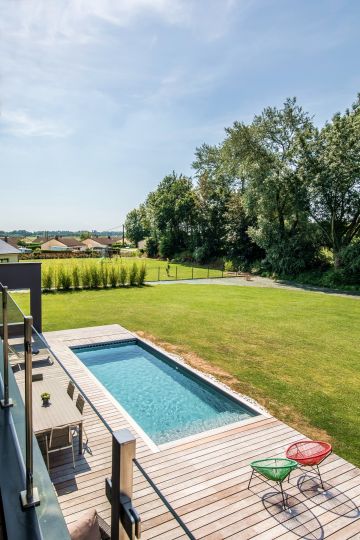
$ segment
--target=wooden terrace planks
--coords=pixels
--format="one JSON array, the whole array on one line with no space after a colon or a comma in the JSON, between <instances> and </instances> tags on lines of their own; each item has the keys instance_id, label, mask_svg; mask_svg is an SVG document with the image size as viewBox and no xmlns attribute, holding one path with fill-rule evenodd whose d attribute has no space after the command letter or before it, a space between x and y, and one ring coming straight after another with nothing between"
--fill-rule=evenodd
<instances>
[{"instance_id":1,"label":"wooden terrace planks","mask_svg":"<svg viewBox=\"0 0 360 540\"><path fill-rule=\"evenodd\" d=\"M70 346L126 339L135 336L118 325L45 333L49 344L84 392L113 430L128 428L137 437L137 459L192 532L195 538L212 540L225 539L290 540L302 538L316 539L328 538L333 540L360 539L360 517L357 508L360 504L360 470L336 455L331 455L320 468L327 488L326 496L311 489L300 491L297 484L303 473L299 469L292 474L290 483L283 484L294 512L286 514L281 508L280 499L273 488L258 478L254 479L250 491L246 488L250 474L249 462L256 458L283 456L286 446L304 436L275 418L258 415L251 423L228 426L223 429L205 433L200 437L183 441L155 452L135 430L133 426L70 350ZM111 435L94 411L87 404L84 413L84 424L89 440L90 451L77 458L74 472L70 453L64 452L54 456L51 474L66 522L75 522L86 509L94 507L105 520L110 520L110 506L105 496L104 481L111 473ZM134 467L134 504L141 515L144 540L171 540L187 538L183 531L140 472ZM58 384L66 387L68 378L59 363L33 370L43 372L44 380L57 378ZM21 384L23 378L23 371L15 374ZM313 486L309 480L306 486Z\"/></svg>"}]
</instances>

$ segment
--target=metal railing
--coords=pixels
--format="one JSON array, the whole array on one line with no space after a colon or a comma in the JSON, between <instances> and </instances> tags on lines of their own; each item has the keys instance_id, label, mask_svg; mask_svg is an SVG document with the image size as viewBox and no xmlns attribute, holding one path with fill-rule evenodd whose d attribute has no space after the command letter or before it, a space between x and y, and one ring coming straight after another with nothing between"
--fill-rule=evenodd
<instances>
[{"instance_id":1,"label":"metal railing","mask_svg":"<svg viewBox=\"0 0 360 540\"><path fill-rule=\"evenodd\" d=\"M0 283L1 307L0 327L1 337L0 393L2 397L0 415L0 487L4 512L5 527L9 538L25 538L53 540L68 540L70 537L39 447L32 430L32 348L33 320L31 316L25 316L11 297L7 288ZM23 336L23 342L19 344L22 354L17 352L25 366L25 404L22 398L9 362L9 328L16 326Z\"/></svg>"},{"instance_id":2,"label":"metal railing","mask_svg":"<svg viewBox=\"0 0 360 540\"><path fill-rule=\"evenodd\" d=\"M10 396L9 377L15 379L12 370L9 366L9 342L7 328L10 324L19 324L22 317L24 340L19 353L11 346L13 355L19 354L18 362L25 365L25 409L24 414L25 424L24 428L25 436L24 444L18 443L22 450L25 489L21 489L20 497L22 508L28 512L44 505L43 493L40 485L34 481L34 437L32 429L32 367L33 355L41 350L45 350L52 363L56 362L75 386L112 436L112 470L111 479L106 479L105 492L111 506L111 540L118 540L128 538L134 540L141 537L141 519L132 502L133 496L134 465L159 498L174 520L174 527L179 527L179 534L185 533L190 540L195 538L167 499L136 458L136 439L127 429L113 432L110 426L86 394L86 392L73 377L61 360L49 346L44 337L40 335L32 325L32 317L24 315L6 288L0 284L0 290L3 308L1 320L3 332L3 344L4 404L7 411L17 409L19 400L12 400ZM59 534L54 537L58 540L69 537L64 521L64 528L63 537ZM41 455L36 442L37 455ZM51 486L50 478L46 475L47 481ZM44 516L44 508L41 515Z\"/></svg>"}]
</instances>

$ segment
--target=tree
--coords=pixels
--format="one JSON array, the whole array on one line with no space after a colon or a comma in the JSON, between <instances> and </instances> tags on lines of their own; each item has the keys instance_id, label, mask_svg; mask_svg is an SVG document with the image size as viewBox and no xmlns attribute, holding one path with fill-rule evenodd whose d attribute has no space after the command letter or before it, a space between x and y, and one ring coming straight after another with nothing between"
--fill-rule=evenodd
<instances>
[{"instance_id":1,"label":"tree","mask_svg":"<svg viewBox=\"0 0 360 540\"><path fill-rule=\"evenodd\" d=\"M224 164L222 158L222 147L204 144L195 151L195 159L192 166L195 170L195 176L197 180L196 191L198 209L197 246L202 248L205 258L209 258L215 256L222 256L225 252L226 218L227 206L231 197L232 183L232 179L225 173Z\"/></svg>"},{"instance_id":2,"label":"tree","mask_svg":"<svg viewBox=\"0 0 360 540\"><path fill-rule=\"evenodd\" d=\"M162 180L155 191L149 194L145 204L152 237L159 242L159 247L163 246L163 252L161 256L170 257L175 253L185 249L191 248L194 228L196 221L196 201L191 180L183 175L178 175L174 172Z\"/></svg>"},{"instance_id":3,"label":"tree","mask_svg":"<svg viewBox=\"0 0 360 540\"><path fill-rule=\"evenodd\" d=\"M306 141L312 132L312 121L294 99L287 99L281 109L269 107L264 110L261 115L255 117L251 125L235 122L233 127L226 129L227 135L226 144L236 150L237 167L244 191L244 199L248 213L256 220L256 225L249 227L248 232L252 240L265 250L266 261L272 270L279 274L296 273L311 265L315 254L315 246L308 227L308 212L306 206L306 190L298 173L301 155L299 143L300 136Z\"/></svg>"},{"instance_id":4,"label":"tree","mask_svg":"<svg viewBox=\"0 0 360 540\"><path fill-rule=\"evenodd\" d=\"M137 245L140 240L142 240L150 234L149 226L147 222L146 214L146 210L144 206L140 205L139 209L134 209L128 213L126 217L125 224L126 235L129 240L136 245Z\"/></svg>"},{"instance_id":5,"label":"tree","mask_svg":"<svg viewBox=\"0 0 360 540\"><path fill-rule=\"evenodd\" d=\"M339 254L342 249L349 245L360 231L360 95L351 110L347 110L343 116L339 113L334 116L331 122L326 124L321 130L316 130L312 139L303 141L303 152L302 173L308 189L308 206L311 217L315 221L322 233L324 243L333 250L335 267L340 264Z\"/></svg>"}]
</instances>

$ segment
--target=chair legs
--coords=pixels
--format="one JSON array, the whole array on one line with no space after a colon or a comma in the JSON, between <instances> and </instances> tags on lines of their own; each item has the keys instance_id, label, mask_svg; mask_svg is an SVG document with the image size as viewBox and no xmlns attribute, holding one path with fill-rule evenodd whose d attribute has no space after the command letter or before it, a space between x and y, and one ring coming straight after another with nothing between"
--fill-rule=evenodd
<instances>
[{"instance_id":1,"label":"chair legs","mask_svg":"<svg viewBox=\"0 0 360 540\"><path fill-rule=\"evenodd\" d=\"M255 470L252 470L250 478L247 489L251 488L250 487L251 482L253 477L254 471Z\"/></svg>"}]
</instances>

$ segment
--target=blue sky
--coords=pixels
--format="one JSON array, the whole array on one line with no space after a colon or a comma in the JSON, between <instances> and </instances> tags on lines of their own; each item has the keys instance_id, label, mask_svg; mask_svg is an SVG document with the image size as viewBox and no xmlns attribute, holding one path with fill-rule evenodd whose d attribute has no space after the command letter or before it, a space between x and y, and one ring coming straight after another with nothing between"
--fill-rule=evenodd
<instances>
[{"instance_id":1,"label":"blue sky","mask_svg":"<svg viewBox=\"0 0 360 540\"><path fill-rule=\"evenodd\" d=\"M1 180L0 229L93 229L112 228L122 223L128 211L139 204L167 173L174 170L190 175L194 149L204 142L216 143L223 139L224 129L236 120L249 121L267 105L280 105L287 96L295 96L320 125L335 112L350 105L360 90L360 1L340 0L114 0L0 0L0 148Z\"/></svg>"}]
</instances>

